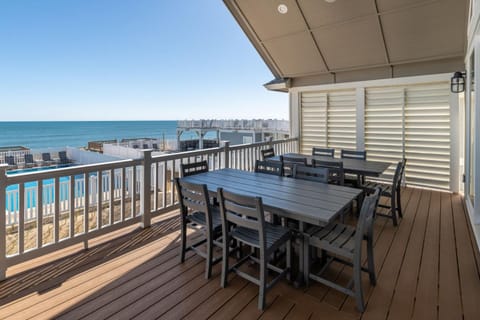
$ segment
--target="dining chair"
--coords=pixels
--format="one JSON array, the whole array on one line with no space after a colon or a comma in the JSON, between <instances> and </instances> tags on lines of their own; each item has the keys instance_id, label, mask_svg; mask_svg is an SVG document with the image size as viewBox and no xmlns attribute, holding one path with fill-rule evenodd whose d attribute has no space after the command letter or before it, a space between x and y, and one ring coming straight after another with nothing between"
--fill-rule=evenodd
<instances>
[{"instance_id":1,"label":"dining chair","mask_svg":"<svg viewBox=\"0 0 480 320\"><path fill-rule=\"evenodd\" d=\"M206 259L206 267L205 276L208 280L211 276L213 264L221 261L221 256L213 257L214 246L223 247L220 239L222 232L222 225L219 208L211 205L209 201L207 186L204 184L196 184L187 182L177 178L175 180L180 205L181 239L181 250L180 259L182 264L185 260L185 255L187 251L193 251L200 256ZM200 240L187 245L187 228L191 228L195 230L200 231L203 235ZM205 251L200 247L205 244Z\"/></svg>"},{"instance_id":2,"label":"dining chair","mask_svg":"<svg viewBox=\"0 0 480 320\"><path fill-rule=\"evenodd\" d=\"M333 158L334 157L335 149L333 148L329 148L313 147L312 150L312 156L324 156Z\"/></svg>"},{"instance_id":3,"label":"dining chair","mask_svg":"<svg viewBox=\"0 0 480 320\"><path fill-rule=\"evenodd\" d=\"M341 152L341 158L344 159L353 159L366 160L366 158L367 154L365 150L361 151L353 150L342 149ZM350 185L356 187L361 187L361 185L365 183L365 177L364 175L352 174L345 174L345 178L344 179L345 185Z\"/></svg>"},{"instance_id":4,"label":"dining chair","mask_svg":"<svg viewBox=\"0 0 480 320\"><path fill-rule=\"evenodd\" d=\"M262 198L242 195L233 193L220 188L217 191L220 203L222 223L222 231L224 236L223 243L222 266L221 287L226 288L228 281L228 273L234 272L241 277L254 283L259 286L258 303L258 307L261 311L265 308L266 292L284 276L289 276L291 268L291 230L280 225L274 225L265 221ZM232 266L229 265L229 249L227 245L231 240L235 240L240 243L252 247L251 253L242 258ZM284 269L269 263L275 251L285 246L285 265ZM258 264L260 268L258 277L240 270L240 266L247 262L253 262ZM270 281L268 281L270 270L278 274ZM254 256L255 249L259 251L258 257Z\"/></svg>"},{"instance_id":5,"label":"dining chair","mask_svg":"<svg viewBox=\"0 0 480 320\"><path fill-rule=\"evenodd\" d=\"M284 175L283 174L283 163L280 159L280 161L256 160L255 165L255 172L260 173L270 174L280 176Z\"/></svg>"},{"instance_id":6,"label":"dining chair","mask_svg":"<svg viewBox=\"0 0 480 320\"><path fill-rule=\"evenodd\" d=\"M267 149L261 150L261 152L263 160L265 160L267 159L275 156L275 152L273 148L269 148Z\"/></svg>"},{"instance_id":7,"label":"dining chair","mask_svg":"<svg viewBox=\"0 0 480 320\"><path fill-rule=\"evenodd\" d=\"M306 241L306 245L304 248L304 277L308 288L310 279L314 280L355 298L358 310L363 313L365 306L362 285L362 271L368 272L371 285L376 286L376 278L374 265L373 238L373 226L375 215L375 210L379 200L380 189L376 188L375 192L369 196L364 200L356 227L340 223L332 224L324 228L312 228L312 233L307 230ZM322 276L328 269L333 260L353 267L353 275L351 279L345 287ZM312 273L311 268L310 247L321 249L322 266L318 273ZM362 249L363 241L366 241L367 255L367 267L362 267Z\"/></svg>"},{"instance_id":8,"label":"dining chair","mask_svg":"<svg viewBox=\"0 0 480 320\"><path fill-rule=\"evenodd\" d=\"M307 158L305 157L301 157L283 156L284 175L290 177L294 176L293 175L293 169L294 165L300 165L307 166Z\"/></svg>"},{"instance_id":9,"label":"dining chair","mask_svg":"<svg viewBox=\"0 0 480 320\"><path fill-rule=\"evenodd\" d=\"M324 160L312 159L312 165L313 167L317 167L328 168L329 172L329 183L340 185L344 186L344 173L343 162L338 160L334 160L328 161Z\"/></svg>"},{"instance_id":10,"label":"dining chair","mask_svg":"<svg viewBox=\"0 0 480 320\"><path fill-rule=\"evenodd\" d=\"M402 161L398 162L395 171L391 184L381 183L382 182L367 181L363 187L367 194L371 193L376 189L374 188L380 187L382 197L387 197L389 200L388 204L379 204L379 207L388 209L388 212L385 214L381 213L377 213L377 215L384 216L392 219L394 226L398 226L397 212L398 214L398 218L402 218L403 216L401 205L401 185L407 160L405 157Z\"/></svg>"},{"instance_id":11,"label":"dining chair","mask_svg":"<svg viewBox=\"0 0 480 320\"><path fill-rule=\"evenodd\" d=\"M190 163L188 164L183 164L183 163L180 165L181 169L182 177L185 177L197 174L202 173L208 172L209 170L208 164L206 160L203 161Z\"/></svg>"},{"instance_id":12,"label":"dining chair","mask_svg":"<svg viewBox=\"0 0 480 320\"><path fill-rule=\"evenodd\" d=\"M294 165L293 174L293 178L318 182L324 183L328 183L329 177L329 169L327 168L304 166L306 165Z\"/></svg>"}]
</instances>

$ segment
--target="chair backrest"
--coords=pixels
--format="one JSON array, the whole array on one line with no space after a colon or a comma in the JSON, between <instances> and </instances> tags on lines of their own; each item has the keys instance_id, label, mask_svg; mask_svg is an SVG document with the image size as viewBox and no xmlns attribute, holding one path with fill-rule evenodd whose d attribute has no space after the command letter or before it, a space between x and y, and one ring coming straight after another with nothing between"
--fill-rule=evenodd
<instances>
[{"instance_id":1,"label":"chair backrest","mask_svg":"<svg viewBox=\"0 0 480 320\"><path fill-rule=\"evenodd\" d=\"M51 161L51 157L50 153L42 153L42 160L45 161Z\"/></svg>"},{"instance_id":2,"label":"chair backrest","mask_svg":"<svg viewBox=\"0 0 480 320\"><path fill-rule=\"evenodd\" d=\"M32 154L24 154L24 160L26 164L30 164L34 163L33 156Z\"/></svg>"},{"instance_id":3,"label":"chair backrest","mask_svg":"<svg viewBox=\"0 0 480 320\"><path fill-rule=\"evenodd\" d=\"M319 156L334 157L335 149L333 148L327 148L313 147L312 150L312 155L315 156Z\"/></svg>"},{"instance_id":4,"label":"chair backrest","mask_svg":"<svg viewBox=\"0 0 480 320\"><path fill-rule=\"evenodd\" d=\"M293 177L299 179L314 181L324 183L328 183L329 175L329 168L325 168L317 167L318 168L301 165L295 165L293 171Z\"/></svg>"},{"instance_id":5,"label":"chair backrest","mask_svg":"<svg viewBox=\"0 0 480 320\"><path fill-rule=\"evenodd\" d=\"M378 204L380 195L380 187L376 187L374 193L366 197L363 202L360 212L359 219L357 225L355 236L355 246L356 252L360 253L362 248L362 241L365 235L368 237L373 237L373 225L375 216L376 208Z\"/></svg>"},{"instance_id":6,"label":"chair backrest","mask_svg":"<svg viewBox=\"0 0 480 320\"><path fill-rule=\"evenodd\" d=\"M307 164L307 158L305 157L299 157L283 156L284 174L284 175L289 176L293 176L293 172L295 164L296 165L302 165L306 166Z\"/></svg>"},{"instance_id":7,"label":"chair backrest","mask_svg":"<svg viewBox=\"0 0 480 320\"><path fill-rule=\"evenodd\" d=\"M261 150L261 152L263 160L270 158L275 156L275 153L273 148L269 148L267 149Z\"/></svg>"},{"instance_id":8,"label":"chair backrest","mask_svg":"<svg viewBox=\"0 0 480 320\"><path fill-rule=\"evenodd\" d=\"M366 151L362 151L350 150L342 149L341 152L341 158L357 159L366 160Z\"/></svg>"},{"instance_id":9,"label":"chair backrest","mask_svg":"<svg viewBox=\"0 0 480 320\"><path fill-rule=\"evenodd\" d=\"M340 185L344 185L344 173L343 162L338 160L325 161L325 160L312 159L312 165L313 167L317 167L328 168L329 172L329 178L330 182L336 184Z\"/></svg>"},{"instance_id":10,"label":"chair backrest","mask_svg":"<svg viewBox=\"0 0 480 320\"><path fill-rule=\"evenodd\" d=\"M188 215L194 212L201 212L205 213L206 225L211 228L212 226L212 220L211 211L207 186L204 184L199 184L191 183L183 181L179 178L175 178L175 182L177 190L178 199L180 203L181 219L187 219Z\"/></svg>"},{"instance_id":11,"label":"chair backrest","mask_svg":"<svg viewBox=\"0 0 480 320\"><path fill-rule=\"evenodd\" d=\"M401 186L403 176L406 163L406 158L403 158L403 160L397 163L392 183L392 192L398 192Z\"/></svg>"},{"instance_id":12,"label":"chair backrest","mask_svg":"<svg viewBox=\"0 0 480 320\"><path fill-rule=\"evenodd\" d=\"M182 177L185 177L201 173L207 172L209 171L208 164L206 160L202 161L188 164L181 164L181 169Z\"/></svg>"},{"instance_id":13,"label":"chair backrest","mask_svg":"<svg viewBox=\"0 0 480 320\"><path fill-rule=\"evenodd\" d=\"M14 156L10 155L6 155L5 158L5 163L7 163L9 165L16 165L15 159Z\"/></svg>"},{"instance_id":14,"label":"chair backrest","mask_svg":"<svg viewBox=\"0 0 480 320\"><path fill-rule=\"evenodd\" d=\"M223 234L227 234L230 229L231 224L252 230L257 231L259 236L259 244L261 249L266 249L265 224L264 212L262 198L242 195L230 192L220 188L217 191L217 195L219 200L222 223L222 230Z\"/></svg>"},{"instance_id":15,"label":"chair backrest","mask_svg":"<svg viewBox=\"0 0 480 320\"><path fill-rule=\"evenodd\" d=\"M272 174L273 175L282 176L283 174L283 162L281 161L258 160L257 160L256 159L255 166L255 172L260 173Z\"/></svg>"},{"instance_id":16,"label":"chair backrest","mask_svg":"<svg viewBox=\"0 0 480 320\"><path fill-rule=\"evenodd\" d=\"M67 160L67 156L66 151L61 151L60 150L59 155L60 160Z\"/></svg>"}]
</instances>

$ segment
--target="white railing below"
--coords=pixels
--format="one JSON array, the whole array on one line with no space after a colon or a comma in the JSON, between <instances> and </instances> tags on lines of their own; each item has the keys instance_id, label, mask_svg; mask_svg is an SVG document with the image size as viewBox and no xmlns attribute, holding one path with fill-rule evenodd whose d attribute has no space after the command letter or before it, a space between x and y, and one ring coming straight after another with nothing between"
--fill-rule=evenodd
<instances>
[{"instance_id":1,"label":"white railing below","mask_svg":"<svg viewBox=\"0 0 480 320\"><path fill-rule=\"evenodd\" d=\"M0 210L0 230L4 230L0 235L0 279L4 278L8 267L64 248L82 241L87 248L89 240L139 222L144 227L149 227L152 217L177 208L174 178L179 177L181 164L204 160L208 160L210 171L227 167L253 171L255 159L260 159L260 150L273 146L278 154L298 151L298 138L291 139L232 146L227 141L222 147L163 155L152 156L152 150L142 150L143 158L116 161L11 175L6 175L6 165L0 165Z\"/></svg>"}]
</instances>

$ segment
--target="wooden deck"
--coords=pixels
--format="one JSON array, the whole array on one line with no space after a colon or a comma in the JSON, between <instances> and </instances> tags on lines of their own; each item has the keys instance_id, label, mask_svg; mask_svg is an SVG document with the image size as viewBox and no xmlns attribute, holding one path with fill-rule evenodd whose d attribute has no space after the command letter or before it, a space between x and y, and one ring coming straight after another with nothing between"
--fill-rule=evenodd
<instances>
[{"instance_id":1,"label":"wooden deck","mask_svg":"<svg viewBox=\"0 0 480 320\"><path fill-rule=\"evenodd\" d=\"M146 230L130 230L126 235L111 241L103 239L86 251L72 248L68 257L45 265L53 257L46 257L35 262L41 266L26 270L26 265L10 269L10 277L0 284L0 319L58 318L63 319L131 319L180 319L232 319L403 319L480 319L480 285L478 252L474 250L461 196L416 189L404 189L403 196L404 218L396 229L390 220L378 217L375 227L375 258L378 283L373 289L365 278L368 305L363 316L356 311L353 299L316 283L307 289L295 289L285 282L279 283L267 296L267 309L263 313L257 310L257 287L237 277L232 278L228 288L222 289L219 284L220 265L215 266L213 280L204 280L204 260L191 254L183 265L178 262L178 221L175 217L167 218ZM334 264L329 275L343 283L351 270Z\"/></svg>"}]
</instances>

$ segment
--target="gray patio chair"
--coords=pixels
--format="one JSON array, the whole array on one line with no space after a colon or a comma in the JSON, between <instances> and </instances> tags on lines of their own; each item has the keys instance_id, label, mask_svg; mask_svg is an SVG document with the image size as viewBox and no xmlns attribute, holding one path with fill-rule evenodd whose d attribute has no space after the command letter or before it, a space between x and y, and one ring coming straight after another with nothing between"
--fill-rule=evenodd
<instances>
[{"instance_id":1,"label":"gray patio chair","mask_svg":"<svg viewBox=\"0 0 480 320\"><path fill-rule=\"evenodd\" d=\"M206 185L189 183L177 178L175 180L180 205L181 229L181 250L180 259L182 264L185 260L185 255L187 251L191 250L200 256L206 259L206 267L205 276L207 280L211 277L212 269L212 265L221 261L221 256L213 257L214 245L221 247L223 246L219 241L222 231L222 224L219 209L211 205L209 201L208 192ZM191 228L203 232L203 237L194 243L187 245L187 228ZM206 247L205 251L200 248L204 243Z\"/></svg>"},{"instance_id":2,"label":"gray patio chair","mask_svg":"<svg viewBox=\"0 0 480 320\"><path fill-rule=\"evenodd\" d=\"M312 156L319 156L334 157L335 149L333 148L329 148L313 147L312 150Z\"/></svg>"},{"instance_id":3,"label":"gray patio chair","mask_svg":"<svg viewBox=\"0 0 480 320\"><path fill-rule=\"evenodd\" d=\"M343 162L341 161L332 159L331 161L312 159L312 165L313 167L317 167L328 168L329 170L329 183L340 185L344 186L344 173Z\"/></svg>"},{"instance_id":4,"label":"gray patio chair","mask_svg":"<svg viewBox=\"0 0 480 320\"><path fill-rule=\"evenodd\" d=\"M342 149L341 152L341 158L344 159L353 159L366 160L367 155L366 151L362 151L350 150ZM365 176L363 175L351 174L345 174L345 176L344 181L346 185L350 185L355 187L359 187L365 183Z\"/></svg>"},{"instance_id":5,"label":"gray patio chair","mask_svg":"<svg viewBox=\"0 0 480 320\"><path fill-rule=\"evenodd\" d=\"M255 165L255 172L260 173L270 174L280 176L284 175L283 174L283 161L256 160Z\"/></svg>"},{"instance_id":6,"label":"gray patio chair","mask_svg":"<svg viewBox=\"0 0 480 320\"><path fill-rule=\"evenodd\" d=\"M188 164L181 164L181 169L182 177L185 177L201 173L204 173L209 171L208 163L205 159L204 161L196 162Z\"/></svg>"},{"instance_id":7,"label":"gray patio chair","mask_svg":"<svg viewBox=\"0 0 480 320\"><path fill-rule=\"evenodd\" d=\"M389 198L389 203L384 205L385 204L380 204L379 207L388 209L389 210L387 214L377 213L378 215L387 217L392 219L394 226L398 226L397 212L399 218L402 218L403 216L401 205L401 185L402 179L404 172L407 159L404 158L402 161L398 162L396 168L394 176L392 180L391 184L382 183L370 181L366 182L364 186L363 186L366 193L372 193L376 187L380 187L381 191L381 196Z\"/></svg>"},{"instance_id":8,"label":"gray patio chair","mask_svg":"<svg viewBox=\"0 0 480 320\"><path fill-rule=\"evenodd\" d=\"M221 286L225 288L227 285L229 272L233 272L259 286L258 307L262 311L265 305L266 292L282 277L290 274L291 264L291 231L283 226L271 224L265 221L262 199L259 197L251 197L232 193L219 188L217 192L220 203L222 221L223 245ZM227 245L232 239L242 244L252 247L252 253L247 255L231 266L229 266L229 249ZM272 256L276 251L285 246L286 267L282 269L269 263ZM240 265L250 261L260 264L259 278L240 270ZM277 274L269 283L269 270L276 272ZM259 250L259 257L254 256L254 249Z\"/></svg>"},{"instance_id":9,"label":"gray patio chair","mask_svg":"<svg viewBox=\"0 0 480 320\"><path fill-rule=\"evenodd\" d=\"M373 248L373 224L375 216L375 209L378 203L380 191L378 187L374 193L365 199L362 206L358 222L356 227L339 223L330 225L324 228L319 228L313 227L309 232L308 230L305 238L307 242L305 249L304 276L308 287L310 278L353 297L356 299L357 307L360 312L364 312L364 302L361 271L368 272L371 285L376 285L376 278L374 265ZM345 287L323 277L322 276L334 260L353 267L353 277ZM321 251L323 265L318 273L311 273L310 247L319 248ZM364 239L367 244L367 258L368 264L367 268L362 267L362 243Z\"/></svg>"},{"instance_id":10,"label":"gray patio chair","mask_svg":"<svg viewBox=\"0 0 480 320\"><path fill-rule=\"evenodd\" d=\"M261 152L263 160L265 160L267 159L275 156L275 153L273 148L269 148L267 149L261 150Z\"/></svg>"},{"instance_id":11,"label":"gray patio chair","mask_svg":"<svg viewBox=\"0 0 480 320\"><path fill-rule=\"evenodd\" d=\"M312 181L324 183L328 183L329 177L329 170L328 168L312 167L301 165L295 165L293 171L293 177L297 179L309 180Z\"/></svg>"},{"instance_id":12,"label":"gray patio chair","mask_svg":"<svg viewBox=\"0 0 480 320\"><path fill-rule=\"evenodd\" d=\"M305 157L299 157L283 156L284 175L289 177L293 177L293 169L294 165L300 165L307 166L307 158Z\"/></svg>"}]
</instances>

